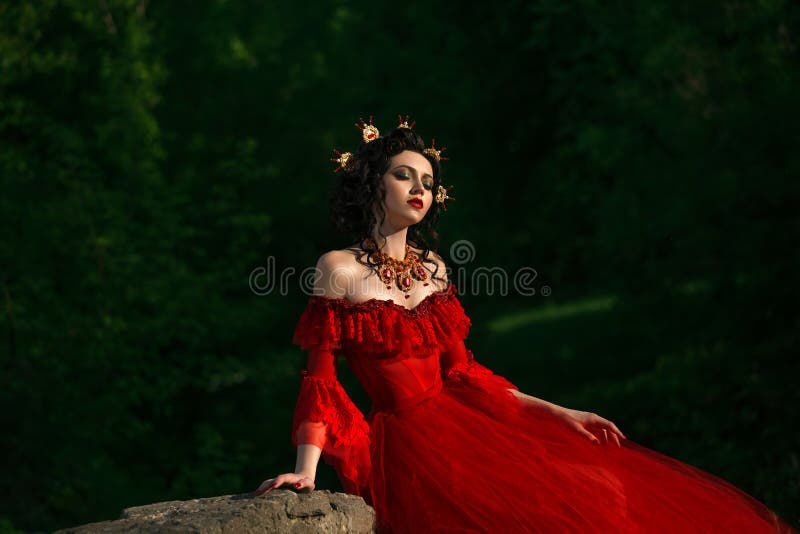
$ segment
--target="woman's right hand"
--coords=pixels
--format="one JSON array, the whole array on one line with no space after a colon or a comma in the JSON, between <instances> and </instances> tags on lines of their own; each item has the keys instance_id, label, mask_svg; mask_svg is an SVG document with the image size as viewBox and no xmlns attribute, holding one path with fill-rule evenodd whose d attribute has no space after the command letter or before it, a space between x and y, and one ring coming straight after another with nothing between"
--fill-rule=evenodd
<instances>
[{"instance_id":1,"label":"woman's right hand","mask_svg":"<svg viewBox=\"0 0 800 534\"><path fill-rule=\"evenodd\" d=\"M277 476L277 477L265 480L254 492L255 496L265 494L274 489L284 484L288 484L286 489L290 489L299 493L309 493L314 490L315 484L313 479L304 474L298 473L285 473Z\"/></svg>"}]
</instances>

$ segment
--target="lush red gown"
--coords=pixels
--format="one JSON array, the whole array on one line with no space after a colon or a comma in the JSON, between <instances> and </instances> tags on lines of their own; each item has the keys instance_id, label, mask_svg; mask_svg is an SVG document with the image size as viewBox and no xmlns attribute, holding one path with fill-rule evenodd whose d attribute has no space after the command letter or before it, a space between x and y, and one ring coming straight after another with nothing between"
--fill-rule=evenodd
<instances>
[{"instance_id":1,"label":"lush red gown","mask_svg":"<svg viewBox=\"0 0 800 534\"><path fill-rule=\"evenodd\" d=\"M293 342L309 352L308 366L303 371L292 431L293 445L312 443L322 448L322 459L334 467L346 493L359 495L375 509L379 532L403 533L474 532L520 533L603 532L607 533L796 532L759 501L718 477L630 441L599 446L538 409L526 407L508 390L517 386L478 363L463 343L471 324L451 283L446 290L429 294L414 310L390 301L374 299L361 303L312 295L295 329ZM336 378L335 360L344 357L372 400L372 409L365 418Z\"/></svg>"}]
</instances>

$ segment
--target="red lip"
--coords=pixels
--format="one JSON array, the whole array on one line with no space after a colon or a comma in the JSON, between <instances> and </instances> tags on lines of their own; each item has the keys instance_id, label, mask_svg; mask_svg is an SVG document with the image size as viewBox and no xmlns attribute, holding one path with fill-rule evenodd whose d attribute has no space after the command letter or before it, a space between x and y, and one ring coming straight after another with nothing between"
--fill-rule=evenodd
<instances>
[{"instance_id":1,"label":"red lip","mask_svg":"<svg viewBox=\"0 0 800 534\"><path fill-rule=\"evenodd\" d=\"M408 201L407 202L407 203L413 206L421 209L423 207L423 203L421 199L412 199Z\"/></svg>"}]
</instances>

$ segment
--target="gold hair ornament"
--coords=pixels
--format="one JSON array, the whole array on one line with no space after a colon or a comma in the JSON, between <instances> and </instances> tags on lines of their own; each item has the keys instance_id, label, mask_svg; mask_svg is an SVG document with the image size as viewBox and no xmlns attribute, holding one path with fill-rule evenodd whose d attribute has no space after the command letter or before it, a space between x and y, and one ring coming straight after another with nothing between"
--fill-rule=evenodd
<instances>
[{"instance_id":1,"label":"gold hair ornament","mask_svg":"<svg viewBox=\"0 0 800 534\"><path fill-rule=\"evenodd\" d=\"M364 121L363 118L359 118L360 124L357 123L354 125L362 131L362 136L364 143L368 143L375 140L379 137L379 130L373 124L373 117L370 115L369 124L368 126Z\"/></svg>"},{"instance_id":2,"label":"gold hair ornament","mask_svg":"<svg viewBox=\"0 0 800 534\"><path fill-rule=\"evenodd\" d=\"M355 162L355 157L350 152L346 152L342 153L335 149L333 149L334 153L339 157L335 158L331 158L331 161L340 164L334 169L334 173L339 171L343 169L350 173L354 170Z\"/></svg>"},{"instance_id":3,"label":"gold hair ornament","mask_svg":"<svg viewBox=\"0 0 800 534\"><path fill-rule=\"evenodd\" d=\"M435 139L432 139L432 143L430 148L427 148L422 152L434 158L438 161L444 161L448 160L448 158L441 156L441 152L445 152L446 148L442 148L438 151L435 147Z\"/></svg>"},{"instance_id":4,"label":"gold hair ornament","mask_svg":"<svg viewBox=\"0 0 800 534\"><path fill-rule=\"evenodd\" d=\"M403 120L402 115L398 115L398 119L399 123L397 127L402 128L413 129L413 128L416 123L415 120L409 127L408 121L410 116L406 115L405 120Z\"/></svg>"},{"instance_id":5,"label":"gold hair ornament","mask_svg":"<svg viewBox=\"0 0 800 534\"><path fill-rule=\"evenodd\" d=\"M355 155L349 152L343 152L333 149L337 157L329 160L338 164L333 171L335 173L341 170L352 173L355 169L356 161ZM377 127L373 123L373 116L369 116L369 125L361 117L355 125L362 133L362 139L364 143L372 142L380 137L380 133ZM446 211L446 206L445 202L449 200L456 201L455 197L448 196L448 193L453 186L452 185L445 187L439 185L434 196L434 201L442 206L442 210ZM423 153L439 162L448 160L448 158L441 155L447 148L436 149L435 144L435 139L432 139L431 146L423 150ZM396 128L402 128L413 129L416 123L414 120L409 126L409 116L398 115L398 124Z\"/></svg>"},{"instance_id":6,"label":"gold hair ornament","mask_svg":"<svg viewBox=\"0 0 800 534\"><path fill-rule=\"evenodd\" d=\"M449 197L448 193L453 186L451 185L446 187L446 188L439 184L434 199L436 202L442 205L442 209L446 212L446 207L445 201L449 200L454 201L456 200L455 197Z\"/></svg>"}]
</instances>

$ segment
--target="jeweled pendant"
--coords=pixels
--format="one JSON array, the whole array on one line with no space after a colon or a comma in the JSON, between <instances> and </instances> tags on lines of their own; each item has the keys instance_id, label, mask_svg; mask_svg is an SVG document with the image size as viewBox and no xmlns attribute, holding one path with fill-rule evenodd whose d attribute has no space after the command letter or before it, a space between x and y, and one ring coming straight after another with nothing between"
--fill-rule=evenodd
<instances>
[{"instance_id":1,"label":"jeweled pendant","mask_svg":"<svg viewBox=\"0 0 800 534\"><path fill-rule=\"evenodd\" d=\"M379 269L379 275L381 280L388 285L392 282L395 277L395 273L393 269L387 265L382 265Z\"/></svg>"},{"instance_id":2,"label":"jeweled pendant","mask_svg":"<svg viewBox=\"0 0 800 534\"><path fill-rule=\"evenodd\" d=\"M400 289L405 292L410 291L413 286L413 282L412 278L407 274L409 273L401 274L399 281Z\"/></svg>"}]
</instances>

